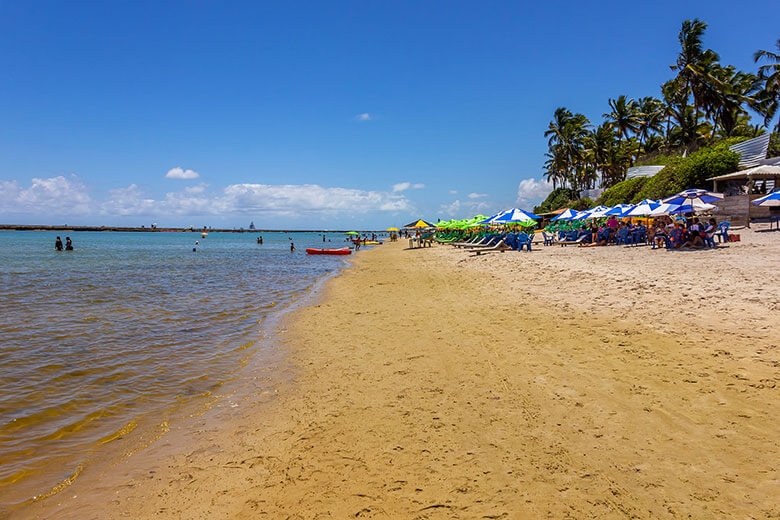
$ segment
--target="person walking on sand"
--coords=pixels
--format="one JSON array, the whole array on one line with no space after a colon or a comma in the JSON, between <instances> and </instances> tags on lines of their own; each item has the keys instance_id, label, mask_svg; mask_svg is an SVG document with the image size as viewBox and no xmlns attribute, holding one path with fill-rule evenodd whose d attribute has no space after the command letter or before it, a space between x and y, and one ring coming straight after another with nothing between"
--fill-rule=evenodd
<instances>
[{"instance_id":1,"label":"person walking on sand","mask_svg":"<svg viewBox=\"0 0 780 520\"><path fill-rule=\"evenodd\" d=\"M61 239L60 236L57 236L55 241L55 245L54 247L56 251L62 251L63 249L63 244Z\"/></svg>"},{"instance_id":2,"label":"person walking on sand","mask_svg":"<svg viewBox=\"0 0 780 520\"><path fill-rule=\"evenodd\" d=\"M66 241L65 250L68 251L73 251L74 249L70 237L66 237Z\"/></svg>"}]
</instances>

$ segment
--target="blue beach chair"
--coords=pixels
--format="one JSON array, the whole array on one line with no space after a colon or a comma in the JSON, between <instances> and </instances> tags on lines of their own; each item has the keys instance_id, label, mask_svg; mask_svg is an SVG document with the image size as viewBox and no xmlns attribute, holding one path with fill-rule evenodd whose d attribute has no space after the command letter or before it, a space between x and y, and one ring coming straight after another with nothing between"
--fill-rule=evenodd
<instances>
[{"instance_id":1,"label":"blue beach chair","mask_svg":"<svg viewBox=\"0 0 780 520\"><path fill-rule=\"evenodd\" d=\"M719 238L719 242L727 243L729 240L728 235L728 231L730 224L727 220L719 224L717 229L714 234L716 236Z\"/></svg>"},{"instance_id":2,"label":"blue beach chair","mask_svg":"<svg viewBox=\"0 0 780 520\"><path fill-rule=\"evenodd\" d=\"M532 239L527 233L521 232L517 234L517 246L518 244L517 250L522 251L524 245L530 253L531 249Z\"/></svg>"}]
</instances>

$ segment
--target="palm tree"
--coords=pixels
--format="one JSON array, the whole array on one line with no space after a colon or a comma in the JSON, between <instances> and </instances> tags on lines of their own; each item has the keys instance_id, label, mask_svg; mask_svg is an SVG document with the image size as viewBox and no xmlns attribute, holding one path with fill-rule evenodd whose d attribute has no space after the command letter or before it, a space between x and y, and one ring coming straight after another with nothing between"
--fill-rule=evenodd
<instances>
[{"instance_id":1,"label":"palm tree","mask_svg":"<svg viewBox=\"0 0 780 520\"><path fill-rule=\"evenodd\" d=\"M583 155L584 141L588 133L589 121L583 114L573 114L563 106L555 110L553 119L548 125L548 129L545 133L545 137L548 137L548 172L552 169L565 178L571 188L578 189L581 184L581 170L584 165Z\"/></svg>"},{"instance_id":2,"label":"palm tree","mask_svg":"<svg viewBox=\"0 0 780 520\"><path fill-rule=\"evenodd\" d=\"M723 67L713 67L708 83L708 110L711 114L714 122L713 139L719 126L725 136L732 136L740 116L748 113L742 105L747 104L758 109L758 104L753 95L761 89L761 80L755 75L736 70L733 66Z\"/></svg>"},{"instance_id":3,"label":"palm tree","mask_svg":"<svg viewBox=\"0 0 780 520\"><path fill-rule=\"evenodd\" d=\"M611 111L602 116L611 121L619 136L628 140L628 132L637 132L638 124L638 109L636 101L628 98L624 94L614 100L610 98L608 101Z\"/></svg>"},{"instance_id":4,"label":"palm tree","mask_svg":"<svg viewBox=\"0 0 780 520\"><path fill-rule=\"evenodd\" d=\"M641 144L645 143L650 136L663 130L663 125L665 114L664 103L657 99L651 96L641 98L638 102L637 123L637 135Z\"/></svg>"},{"instance_id":5,"label":"palm tree","mask_svg":"<svg viewBox=\"0 0 780 520\"><path fill-rule=\"evenodd\" d=\"M760 66L758 70L758 78L764 82L763 90L757 95L764 118L764 122L765 126L769 126L780 105L780 38L776 43L779 53L763 50L757 51L754 55L754 62L758 63L760 60L765 59L771 63ZM780 120L774 130L780 132Z\"/></svg>"},{"instance_id":6,"label":"palm tree","mask_svg":"<svg viewBox=\"0 0 780 520\"><path fill-rule=\"evenodd\" d=\"M699 110L702 106L702 88L706 74L706 68L719 60L718 54L711 50L704 50L702 39L707 27L706 23L697 19L684 21L678 36L681 48L675 64L670 66L671 70L676 70L680 78L686 87L687 92L693 95L697 122L699 115Z\"/></svg>"}]
</instances>

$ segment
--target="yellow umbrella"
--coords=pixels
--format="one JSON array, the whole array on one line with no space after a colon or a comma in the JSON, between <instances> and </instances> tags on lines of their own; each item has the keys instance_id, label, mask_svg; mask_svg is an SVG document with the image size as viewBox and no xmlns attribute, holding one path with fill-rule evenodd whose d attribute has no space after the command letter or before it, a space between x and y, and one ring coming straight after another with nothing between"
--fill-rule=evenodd
<instances>
[{"instance_id":1,"label":"yellow umbrella","mask_svg":"<svg viewBox=\"0 0 780 520\"><path fill-rule=\"evenodd\" d=\"M389 227L391 228L387 228L386 231L399 231L399 229L394 227Z\"/></svg>"}]
</instances>

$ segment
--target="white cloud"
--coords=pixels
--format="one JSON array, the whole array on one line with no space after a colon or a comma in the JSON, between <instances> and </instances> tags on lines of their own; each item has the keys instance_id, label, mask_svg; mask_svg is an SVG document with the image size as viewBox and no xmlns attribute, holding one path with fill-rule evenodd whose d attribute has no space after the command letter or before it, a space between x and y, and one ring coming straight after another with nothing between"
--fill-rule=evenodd
<instances>
[{"instance_id":1,"label":"white cloud","mask_svg":"<svg viewBox=\"0 0 780 520\"><path fill-rule=\"evenodd\" d=\"M444 214L452 218L453 217L458 214L461 208L461 204L460 200L456 200L449 204L442 204L440 207L440 211Z\"/></svg>"},{"instance_id":2,"label":"white cloud","mask_svg":"<svg viewBox=\"0 0 780 520\"><path fill-rule=\"evenodd\" d=\"M135 184L112 190L99 202L91 198L85 186L74 176L70 179L59 176L46 179L34 178L29 187L23 188L16 180L0 181L0 213L12 213L38 215L82 215L125 216L148 215L219 215L236 214L298 217L302 216L347 214L358 215L373 212L392 212L409 211L414 208L401 193L334 187L323 187L315 184L297 185L233 184L210 192L206 183L171 192L157 198L147 195Z\"/></svg>"},{"instance_id":3,"label":"white cloud","mask_svg":"<svg viewBox=\"0 0 780 520\"><path fill-rule=\"evenodd\" d=\"M357 121L364 122L373 120L374 118L371 114L367 113L360 113L355 116L355 120Z\"/></svg>"},{"instance_id":4,"label":"white cloud","mask_svg":"<svg viewBox=\"0 0 780 520\"><path fill-rule=\"evenodd\" d=\"M520 181L517 192L517 203L526 205L538 202L545 198L553 189L552 183L543 179L537 180L533 178Z\"/></svg>"},{"instance_id":5,"label":"white cloud","mask_svg":"<svg viewBox=\"0 0 780 520\"><path fill-rule=\"evenodd\" d=\"M79 180L77 176L71 174L70 178L59 176L48 178L32 178L29 188L22 188L16 180L0 182L0 213L39 213L43 215L84 214L91 212L92 200L87 192L87 188Z\"/></svg>"},{"instance_id":6,"label":"white cloud","mask_svg":"<svg viewBox=\"0 0 780 520\"><path fill-rule=\"evenodd\" d=\"M112 190L112 199L103 205L104 213L124 215L139 214L161 214L190 215L260 214L295 217L303 215L347 213L360 214L375 211L403 211L412 209L409 203L403 196L385 192L343 188L328 188L317 185L269 185L248 183L230 185L214 193L206 193L206 185L199 185L183 191L166 193L164 200L154 200L142 197L135 185L119 190Z\"/></svg>"},{"instance_id":7,"label":"white cloud","mask_svg":"<svg viewBox=\"0 0 780 520\"><path fill-rule=\"evenodd\" d=\"M488 196L484 193L469 193L468 196L469 199L483 198Z\"/></svg>"},{"instance_id":8,"label":"white cloud","mask_svg":"<svg viewBox=\"0 0 780 520\"><path fill-rule=\"evenodd\" d=\"M194 170L188 169L184 169L180 167L175 167L170 169L165 176L166 178L177 179L192 179L199 178L200 174Z\"/></svg>"},{"instance_id":9,"label":"white cloud","mask_svg":"<svg viewBox=\"0 0 780 520\"><path fill-rule=\"evenodd\" d=\"M393 192L400 192L405 191L411 188L414 189L421 189L425 188L425 184L421 183L417 183L413 184L409 182L402 182L393 185Z\"/></svg>"},{"instance_id":10,"label":"white cloud","mask_svg":"<svg viewBox=\"0 0 780 520\"><path fill-rule=\"evenodd\" d=\"M458 193L457 190L448 190L449 194L456 195Z\"/></svg>"},{"instance_id":11,"label":"white cloud","mask_svg":"<svg viewBox=\"0 0 780 520\"><path fill-rule=\"evenodd\" d=\"M203 193L206 189L208 186L208 184L204 183L197 184L199 185L185 187L184 190L187 193L194 194Z\"/></svg>"},{"instance_id":12,"label":"white cloud","mask_svg":"<svg viewBox=\"0 0 780 520\"><path fill-rule=\"evenodd\" d=\"M153 199L144 197L137 185L131 184L129 187L109 190L109 199L104 202L100 207L100 214L124 216L133 215L146 215L156 213L159 204Z\"/></svg>"},{"instance_id":13,"label":"white cloud","mask_svg":"<svg viewBox=\"0 0 780 520\"><path fill-rule=\"evenodd\" d=\"M440 211L451 218L456 217L461 218L472 217L477 213L484 211L492 205L488 202L484 201L473 201L475 200L465 201L456 200L449 204L444 204L440 205Z\"/></svg>"}]
</instances>

